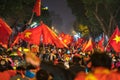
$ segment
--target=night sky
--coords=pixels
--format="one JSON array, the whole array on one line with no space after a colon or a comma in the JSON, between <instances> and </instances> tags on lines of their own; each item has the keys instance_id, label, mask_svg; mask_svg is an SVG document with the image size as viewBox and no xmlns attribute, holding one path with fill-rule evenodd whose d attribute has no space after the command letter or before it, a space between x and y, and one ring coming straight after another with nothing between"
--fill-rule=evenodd
<instances>
[{"instance_id":1,"label":"night sky","mask_svg":"<svg viewBox=\"0 0 120 80\"><path fill-rule=\"evenodd\" d=\"M73 29L73 26L72 26L75 19L75 16L73 16L71 10L67 5L67 4L66 0L41 0L43 5L43 6L47 6L49 10L49 11L53 11L57 14L60 15L61 19L62 17L62 22L63 22L60 27L59 25L57 26L53 26L60 32L71 33Z\"/></svg>"}]
</instances>

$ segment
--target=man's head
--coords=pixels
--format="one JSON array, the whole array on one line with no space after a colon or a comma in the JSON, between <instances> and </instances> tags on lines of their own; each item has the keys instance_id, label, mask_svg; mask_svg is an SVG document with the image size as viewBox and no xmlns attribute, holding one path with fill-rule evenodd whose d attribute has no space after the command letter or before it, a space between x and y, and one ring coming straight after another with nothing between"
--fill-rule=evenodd
<instances>
[{"instance_id":1,"label":"man's head","mask_svg":"<svg viewBox=\"0 0 120 80\"><path fill-rule=\"evenodd\" d=\"M81 59L79 56L74 56L73 59L73 63L78 64L76 63L80 63Z\"/></svg>"},{"instance_id":2,"label":"man's head","mask_svg":"<svg viewBox=\"0 0 120 80\"><path fill-rule=\"evenodd\" d=\"M112 60L105 52L103 53L95 52L91 57L92 67L104 67L110 69L111 68L111 64Z\"/></svg>"},{"instance_id":3,"label":"man's head","mask_svg":"<svg viewBox=\"0 0 120 80\"><path fill-rule=\"evenodd\" d=\"M36 74L36 79L39 80L48 80L49 76L49 75L46 70L40 69L42 70L39 70Z\"/></svg>"}]
</instances>

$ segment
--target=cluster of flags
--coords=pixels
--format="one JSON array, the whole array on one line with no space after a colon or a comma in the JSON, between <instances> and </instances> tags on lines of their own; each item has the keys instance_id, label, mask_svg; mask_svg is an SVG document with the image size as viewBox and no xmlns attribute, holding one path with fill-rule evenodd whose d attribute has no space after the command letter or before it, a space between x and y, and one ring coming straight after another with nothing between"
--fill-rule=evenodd
<instances>
[{"instance_id":1,"label":"cluster of flags","mask_svg":"<svg viewBox=\"0 0 120 80\"><path fill-rule=\"evenodd\" d=\"M73 40L73 36L69 35L70 34L61 33L58 35L53 32L47 25L42 22L37 27L28 29L23 32L19 33L16 37L14 41L11 45L11 47L20 42L18 41L21 39L29 43L30 44L34 44L39 45L40 43L40 42L46 45L49 44L54 45L59 48L64 48L64 47L68 48L68 45L70 45L74 43L74 46L76 46L82 49L80 50L84 52L93 51L95 47L96 48L100 50L101 51L107 51L109 49L114 49L115 52L119 53L120 51L120 32L118 27L116 27L116 28L111 36L108 41L107 45L104 45L104 36L96 43L97 42L93 42L92 38L89 38L89 40L85 40L84 38L80 38L76 41ZM6 22L0 18L0 34L3 34L1 35L0 36L0 45L1 45L6 48L7 48L9 40L9 38L12 32L12 29L8 26Z\"/></svg>"},{"instance_id":2,"label":"cluster of flags","mask_svg":"<svg viewBox=\"0 0 120 80\"><path fill-rule=\"evenodd\" d=\"M57 46L59 48L67 47L67 45L61 41L58 37L46 24L42 23L40 25L34 28L28 29L23 32L18 34L15 40L12 45L13 46L18 43L20 39L21 39L28 42L30 44L34 44L39 45L40 43L41 42L46 45L49 44Z\"/></svg>"}]
</instances>

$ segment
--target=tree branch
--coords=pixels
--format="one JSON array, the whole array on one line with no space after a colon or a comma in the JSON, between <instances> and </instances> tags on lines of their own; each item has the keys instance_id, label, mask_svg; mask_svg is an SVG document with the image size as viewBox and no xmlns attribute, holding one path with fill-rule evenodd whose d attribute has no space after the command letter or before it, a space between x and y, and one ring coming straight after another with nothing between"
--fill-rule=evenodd
<instances>
[{"instance_id":1,"label":"tree branch","mask_svg":"<svg viewBox=\"0 0 120 80\"><path fill-rule=\"evenodd\" d=\"M107 34L104 23L103 23L101 19L98 15L97 13L98 9L98 4L96 4L96 8L94 13L93 11L93 13L100 25L103 29L104 33Z\"/></svg>"},{"instance_id":2,"label":"tree branch","mask_svg":"<svg viewBox=\"0 0 120 80\"><path fill-rule=\"evenodd\" d=\"M116 17L120 9L120 7L117 8L119 9L117 9L115 14L114 17Z\"/></svg>"}]
</instances>

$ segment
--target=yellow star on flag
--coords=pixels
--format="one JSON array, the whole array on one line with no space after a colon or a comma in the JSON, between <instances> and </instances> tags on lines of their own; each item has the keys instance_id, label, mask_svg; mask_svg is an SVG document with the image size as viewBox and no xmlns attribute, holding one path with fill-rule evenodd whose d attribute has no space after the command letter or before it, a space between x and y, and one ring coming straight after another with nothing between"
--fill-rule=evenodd
<instances>
[{"instance_id":1,"label":"yellow star on flag","mask_svg":"<svg viewBox=\"0 0 120 80\"><path fill-rule=\"evenodd\" d=\"M120 36L116 35L114 39L112 39L116 41L116 43L120 42Z\"/></svg>"},{"instance_id":2,"label":"yellow star on flag","mask_svg":"<svg viewBox=\"0 0 120 80\"><path fill-rule=\"evenodd\" d=\"M68 41L66 39L62 42L66 43Z\"/></svg>"},{"instance_id":3,"label":"yellow star on flag","mask_svg":"<svg viewBox=\"0 0 120 80\"><path fill-rule=\"evenodd\" d=\"M33 33L29 32L26 32L25 35L26 38L30 38L30 35Z\"/></svg>"}]
</instances>

